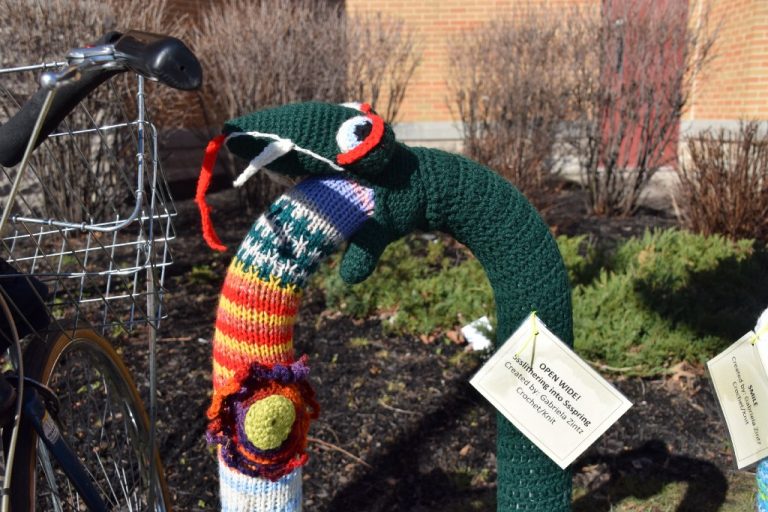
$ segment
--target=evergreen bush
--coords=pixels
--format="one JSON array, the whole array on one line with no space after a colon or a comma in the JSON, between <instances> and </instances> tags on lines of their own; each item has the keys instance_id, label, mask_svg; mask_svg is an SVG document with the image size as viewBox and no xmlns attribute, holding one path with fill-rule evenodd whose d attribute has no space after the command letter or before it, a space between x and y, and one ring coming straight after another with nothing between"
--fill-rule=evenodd
<instances>
[{"instance_id":1,"label":"evergreen bush","mask_svg":"<svg viewBox=\"0 0 768 512\"><path fill-rule=\"evenodd\" d=\"M721 236L704 236L674 229L646 233L643 237L628 239L609 254L604 254L585 237L561 237L557 239L573 284L575 350L584 358L604 370L641 375L656 375L680 361L702 363L752 328L757 316L768 301L768 258L763 247L751 240L731 241ZM493 316L494 304L490 287L481 265L464 250L443 239L428 240L422 237L410 237L391 245L385 252L375 273L363 285L347 286L339 278L334 265L325 267L314 282L324 291L328 307L361 318L379 317L385 332L431 339L484 315Z\"/></svg>"}]
</instances>

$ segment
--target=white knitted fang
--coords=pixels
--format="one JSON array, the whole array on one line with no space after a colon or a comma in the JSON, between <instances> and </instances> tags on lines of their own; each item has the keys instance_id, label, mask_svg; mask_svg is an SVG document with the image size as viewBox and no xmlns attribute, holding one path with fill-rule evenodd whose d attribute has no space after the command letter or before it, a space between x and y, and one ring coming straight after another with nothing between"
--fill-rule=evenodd
<instances>
[{"instance_id":1,"label":"white knitted fang","mask_svg":"<svg viewBox=\"0 0 768 512\"><path fill-rule=\"evenodd\" d=\"M252 160L249 165L233 183L235 187L241 186L251 177L267 165L281 156L292 150L305 154L328 165L332 169L339 172L345 172L345 169L331 160L320 155L308 149L298 146L289 139L283 138L275 134L253 131L247 132L233 132L228 135L226 141L234 137L247 136L271 139L276 142L271 143L258 155ZM287 151L281 153L273 157L270 153L280 148L285 148L290 145ZM264 154L264 160L260 160Z\"/></svg>"},{"instance_id":2,"label":"white knitted fang","mask_svg":"<svg viewBox=\"0 0 768 512\"><path fill-rule=\"evenodd\" d=\"M295 146L292 141L285 139L278 139L266 146L263 151L251 160L248 166L237 178L232 184L236 187L240 187L250 178L254 175L261 169L265 167L270 163L291 151Z\"/></svg>"}]
</instances>

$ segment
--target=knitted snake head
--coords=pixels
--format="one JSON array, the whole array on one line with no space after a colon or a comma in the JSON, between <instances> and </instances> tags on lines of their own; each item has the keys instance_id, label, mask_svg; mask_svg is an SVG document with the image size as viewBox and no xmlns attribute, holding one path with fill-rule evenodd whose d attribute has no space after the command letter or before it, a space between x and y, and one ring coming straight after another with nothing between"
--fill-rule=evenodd
<instances>
[{"instance_id":1,"label":"knitted snake head","mask_svg":"<svg viewBox=\"0 0 768 512\"><path fill-rule=\"evenodd\" d=\"M205 194L210 182L217 154L223 143L234 154L250 163L233 183L237 188L262 169L285 176L302 176L341 173L350 173L359 177L373 177L387 167L397 144L392 128L367 104L354 103L334 104L308 102L292 104L254 112L225 122L222 134L212 139L207 148L196 196L202 215L204 238L213 249L226 250L214 231L210 218L210 210L205 201Z\"/></svg>"},{"instance_id":2,"label":"knitted snake head","mask_svg":"<svg viewBox=\"0 0 768 512\"><path fill-rule=\"evenodd\" d=\"M390 160L395 140L392 128L366 104L347 104L339 105L311 102L288 105L256 112L228 121L223 130L229 151L251 163L234 184L239 185L253 173L268 166L271 171L291 176L350 172L362 176L375 174L383 169Z\"/></svg>"}]
</instances>

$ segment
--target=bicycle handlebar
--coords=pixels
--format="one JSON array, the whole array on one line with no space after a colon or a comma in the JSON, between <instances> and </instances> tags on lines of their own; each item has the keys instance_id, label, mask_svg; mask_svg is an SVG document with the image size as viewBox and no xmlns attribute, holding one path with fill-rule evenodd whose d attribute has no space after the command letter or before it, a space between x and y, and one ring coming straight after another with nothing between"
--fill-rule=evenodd
<instances>
[{"instance_id":1,"label":"bicycle handlebar","mask_svg":"<svg viewBox=\"0 0 768 512\"><path fill-rule=\"evenodd\" d=\"M67 57L69 64L62 72L44 75L42 88L30 97L15 115L0 127L0 166L9 167L16 165L21 159L50 88L55 87L56 91L52 103L44 121L40 134L35 142L35 147L39 146L72 110L91 92L114 75L127 71L133 71L147 78L181 90L193 90L199 88L202 82L202 69L195 55L179 40L173 37L137 31L129 31L123 34L116 32L107 33L92 46L70 51Z\"/></svg>"}]
</instances>

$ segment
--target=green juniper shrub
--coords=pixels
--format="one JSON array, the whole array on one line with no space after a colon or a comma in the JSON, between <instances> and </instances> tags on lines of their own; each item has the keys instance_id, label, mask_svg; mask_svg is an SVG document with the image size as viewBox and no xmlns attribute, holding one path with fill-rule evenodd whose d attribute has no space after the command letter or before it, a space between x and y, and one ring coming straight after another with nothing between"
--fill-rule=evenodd
<instances>
[{"instance_id":1,"label":"green juniper shrub","mask_svg":"<svg viewBox=\"0 0 768 512\"><path fill-rule=\"evenodd\" d=\"M706 237L678 230L648 232L641 238L630 239L620 245L601 271L599 277L592 284L575 286L573 293L576 350L585 358L634 373L654 374L679 361L704 362L750 329L762 305L768 302L765 253L748 240L733 242L719 236Z\"/></svg>"},{"instance_id":2,"label":"green juniper shrub","mask_svg":"<svg viewBox=\"0 0 768 512\"><path fill-rule=\"evenodd\" d=\"M588 284L598 276L603 259L603 255L598 249L593 240L586 235L580 235L574 237L562 236L558 236L556 240L560 251L568 271L570 281L572 286Z\"/></svg>"},{"instance_id":3,"label":"green juniper shrub","mask_svg":"<svg viewBox=\"0 0 768 512\"><path fill-rule=\"evenodd\" d=\"M704 362L750 329L758 313L768 302L768 258L764 249L748 239L734 242L719 236L706 237L679 230L652 231L621 243L611 254L604 254L586 237L557 237L558 243L573 285L575 350L583 357L604 369L619 369L626 374L655 375L682 360L694 363ZM412 236L389 246L374 273L364 284L352 286L345 285L337 275L337 260L322 269L314 282L324 293L328 307L359 318L379 317L386 332L418 336L438 334L465 324L484 315L493 316L495 306L490 286L480 264L463 249L458 249L447 239Z\"/></svg>"},{"instance_id":4,"label":"green juniper shrub","mask_svg":"<svg viewBox=\"0 0 768 512\"><path fill-rule=\"evenodd\" d=\"M430 335L439 329L444 330L463 325L493 311L494 305L491 289L481 265L474 259L465 254L456 265L457 257L450 252L444 240L412 236L388 246L376 270L366 282L360 285L348 286L340 279L335 268L337 260L319 272L319 280L329 307L360 318L376 315L380 317L385 331L399 334Z\"/></svg>"}]
</instances>

